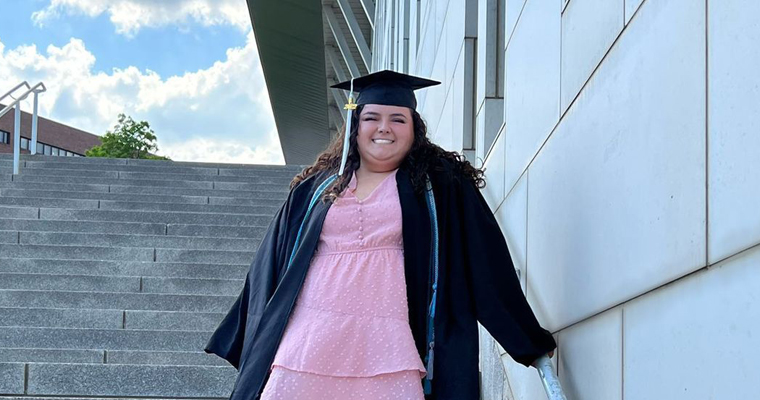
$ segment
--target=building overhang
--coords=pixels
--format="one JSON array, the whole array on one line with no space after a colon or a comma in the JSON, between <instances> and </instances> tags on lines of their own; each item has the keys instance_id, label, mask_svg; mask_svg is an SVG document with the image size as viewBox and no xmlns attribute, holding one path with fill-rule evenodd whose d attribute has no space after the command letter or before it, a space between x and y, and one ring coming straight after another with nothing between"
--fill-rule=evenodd
<instances>
[{"instance_id":1,"label":"building overhang","mask_svg":"<svg viewBox=\"0 0 760 400\"><path fill-rule=\"evenodd\" d=\"M329 86L340 81L368 73L370 69L371 43L373 32L374 4L373 0L332 0L314 1L292 0L247 0L256 42L282 149L286 164L312 164L318 154L326 148L333 134L343 123L343 106L346 100L346 94Z\"/></svg>"},{"instance_id":2,"label":"building overhang","mask_svg":"<svg viewBox=\"0 0 760 400\"><path fill-rule=\"evenodd\" d=\"M312 164L315 160L315 149L325 149L329 140L329 129L325 73L322 10L320 2L296 0L247 0L261 63L286 164Z\"/></svg>"}]
</instances>

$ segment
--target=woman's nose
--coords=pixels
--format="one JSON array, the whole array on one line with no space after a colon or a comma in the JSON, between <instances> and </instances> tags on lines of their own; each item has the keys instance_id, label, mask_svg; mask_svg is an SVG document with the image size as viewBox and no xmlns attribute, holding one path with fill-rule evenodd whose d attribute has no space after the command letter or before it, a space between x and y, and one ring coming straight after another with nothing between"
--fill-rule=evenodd
<instances>
[{"instance_id":1,"label":"woman's nose","mask_svg":"<svg viewBox=\"0 0 760 400\"><path fill-rule=\"evenodd\" d=\"M379 120L378 131L383 132L389 132L389 126L390 128L389 122L384 119Z\"/></svg>"}]
</instances>

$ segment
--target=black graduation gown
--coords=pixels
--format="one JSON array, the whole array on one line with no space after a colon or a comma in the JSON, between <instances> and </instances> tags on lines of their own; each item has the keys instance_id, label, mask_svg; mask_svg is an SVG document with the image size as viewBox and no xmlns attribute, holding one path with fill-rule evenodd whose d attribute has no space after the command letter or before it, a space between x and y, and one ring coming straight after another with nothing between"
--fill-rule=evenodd
<instances>
[{"instance_id":1,"label":"black graduation gown","mask_svg":"<svg viewBox=\"0 0 760 400\"><path fill-rule=\"evenodd\" d=\"M425 400L467 400L479 398L478 340L477 319L513 359L526 366L556 347L553 336L539 325L522 292L505 239L494 216L472 179L452 179L452 163L442 159L439 165L428 172L434 192L439 228L439 276L435 322L435 338L432 392ZM255 256L240 295L205 347L205 351L222 357L239 370L231 400L258 400L268 378L271 365L317 244L330 203L317 202L304 226L300 244L289 270L285 268L310 200L315 190L329 175L325 170L304 180L290 192L288 198L272 220ZM402 231L410 325L421 360L425 360L427 311L431 294L429 272L432 259L430 220L425 197L414 193L408 171L402 165L396 176L402 214Z\"/></svg>"}]
</instances>

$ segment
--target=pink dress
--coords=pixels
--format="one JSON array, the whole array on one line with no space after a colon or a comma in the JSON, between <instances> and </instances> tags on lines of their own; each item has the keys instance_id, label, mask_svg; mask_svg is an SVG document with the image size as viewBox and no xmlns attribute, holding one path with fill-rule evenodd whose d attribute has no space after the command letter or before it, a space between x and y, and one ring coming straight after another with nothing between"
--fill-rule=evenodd
<instances>
[{"instance_id":1,"label":"pink dress","mask_svg":"<svg viewBox=\"0 0 760 400\"><path fill-rule=\"evenodd\" d=\"M354 194L357 182L355 173L346 189L328 211L314 256L273 362L270 377L262 393L261 400L334 400L363 399L424 400L421 380L427 373L416 349L409 323L404 268L401 212L394 170L366 198L360 201Z\"/></svg>"}]
</instances>

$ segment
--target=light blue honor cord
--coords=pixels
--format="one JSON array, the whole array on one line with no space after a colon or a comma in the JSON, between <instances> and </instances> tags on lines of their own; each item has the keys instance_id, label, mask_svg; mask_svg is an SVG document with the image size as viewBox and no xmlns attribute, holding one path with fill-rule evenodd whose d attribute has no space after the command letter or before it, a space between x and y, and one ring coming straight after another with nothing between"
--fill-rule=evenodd
<instances>
[{"instance_id":1,"label":"light blue honor cord","mask_svg":"<svg viewBox=\"0 0 760 400\"><path fill-rule=\"evenodd\" d=\"M438 274L438 246L439 244L437 215L434 196L431 183L428 176L427 183L426 197L430 216L433 245L434 265L434 281L432 287L432 298L429 311L427 326L427 333L428 353L426 357L426 367L427 373L423 382L424 394L432 394L433 367L434 363L434 343L435 339L434 328L434 321L436 305Z\"/></svg>"},{"instance_id":2,"label":"light blue honor cord","mask_svg":"<svg viewBox=\"0 0 760 400\"><path fill-rule=\"evenodd\" d=\"M427 324L427 336L428 352L425 359L427 373L424 379L423 385L425 394L432 393L433 366L434 358L434 343L435 339L434 328L434 321L436 305L438 274L438 247L439 243L437 215L434 196L431 183L428 176L426 183L427 187L426 194L426 198L430 215L434 262L434 281L432 287L432 299L429 308ZM287 265L286 270L290 267L299 244L302 231L305 223L311 213L312 209L322 192L333 182L337 179L338 175L336 174L325 180L317 189L313 195L303 221L301 222L294 246Z\"/></svg>"},{"instance_id":3,"label":"light blue honor cord","mask_svg":"<svg viewBox=\"0 0 760 400\"><path fill-rule=\"evenodd\" d=\"M313 207L316 203L319 197L326 188L336 179L337 179L338 175L333 175L324 181L317 189L313 195L308 207L307 211L302 221L297 235L296 240L289 259L286 269L287 272L292 262L300 242L300 239L303 228L306 221L309 217Z\"/></svg>"}]
</instances>

